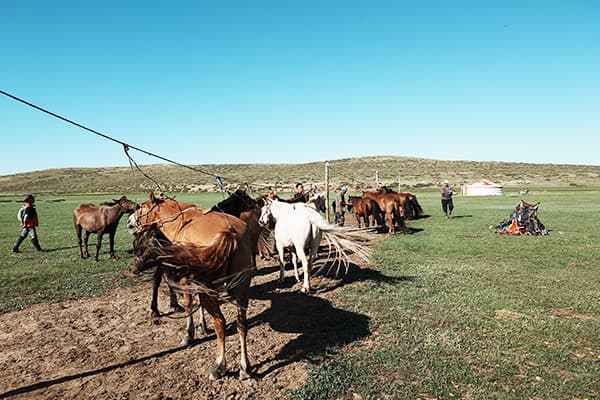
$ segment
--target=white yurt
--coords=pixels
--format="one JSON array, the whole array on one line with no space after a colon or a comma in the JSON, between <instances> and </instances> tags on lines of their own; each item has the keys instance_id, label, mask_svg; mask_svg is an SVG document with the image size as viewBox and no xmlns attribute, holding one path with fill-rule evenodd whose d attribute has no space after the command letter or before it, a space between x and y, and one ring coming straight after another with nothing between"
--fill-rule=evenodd
<instances>
[{"instance_id":1,"label":"white yurt","mask_svg":"<svg viewBox=\"0 0 600 400\"><path fill-rule=\"evenodd\" d=\"M484 179L480 182L464 185L462 187L462 196L501 196L504 194L503 189L503 185L492 182Z\"/></svg>"}]
</instances>

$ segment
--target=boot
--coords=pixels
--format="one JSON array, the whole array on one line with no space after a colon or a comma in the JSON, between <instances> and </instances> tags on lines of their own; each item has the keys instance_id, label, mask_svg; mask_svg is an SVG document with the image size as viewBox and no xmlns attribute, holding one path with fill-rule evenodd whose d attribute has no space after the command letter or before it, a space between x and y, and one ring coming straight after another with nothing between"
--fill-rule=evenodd
<instances>
[{"instance_id":1,"label":"boot","mask_svg":"<svg viewBox=\"0 0 600 400\"><path fill-rule=\"evenodd\" d=\"M37 251L39 252L43 251L41 247L37 238L37 237L33 238L32 237L32 242Z\"/></svg>"},{"instance_id":2,"label":"boot","mask_svg":"<svg viewBox=\"0 0 600 400\"><path fill-rule=\"evenodd\" d=\"M25 240L26 236L25 237L21 236L20 235L16 242L13 248L12 247L12 252L17 253L19 252L19 247L21 243Z\"/></svg>"}]
</instances>

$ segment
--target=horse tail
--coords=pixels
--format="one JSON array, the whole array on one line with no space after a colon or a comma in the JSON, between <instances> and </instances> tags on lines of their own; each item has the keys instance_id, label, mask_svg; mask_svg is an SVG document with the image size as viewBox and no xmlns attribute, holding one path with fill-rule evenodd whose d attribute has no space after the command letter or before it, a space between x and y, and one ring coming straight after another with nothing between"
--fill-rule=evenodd
<instances>
[{"instance_id":1,"label":"horse tail","mask_svg":"<svg viewBox=\"0 0 600 400\"><path fill-rule=\"evenodd\" d=\"M233 252L237 249L238 237L234 232L226 231L218 234L211 245L203 246L191 245L190 251L192 263L189 265L202 269L214 270L222 266L230 257Z\"/></svg>"},{"instance_id":2,"label":"horse tail","mask_svg":"<svg viewBox=\"0 0 600 400\"><path fill-rule=\"evenodd\" d=\"M415 218L421 217L423 214L423 210L421 206L418 201L416 196L411 194L410 198L412 206L415 211Z\"/></svg>"},{"instance_id":3,"label":"horse tail","mask_svg":"<svg viewBox=\"0 0 600 400\"><path fill-rule=\"evenodd\" d=\"M398 226L402 231L404 233L408 232L408 228L406 224L406 221L407 217L402 206L400 201L396 200L395 202L394 200L394 212L397 217Z\"/></svg>"},{"instance_id":4,"label":"horse tail","mask_svg":"<svg viewBox=\"0 0 600 400\"><path fill-rule=\"evenodd\" d=\"M371 212L374 217L376 221L377 225L382 226L384 225L384 219L382 216L383 213L377 201L371 199Z\"/></svg>"},{"instance_id":5,"label":"horse tail","mask_svg":"<svg viewBox=\"0 0 600 400\"><path fill-rule=\"evenodd\" d=\"M366 243L368 239L365 230L349 227L337 226L328 224L319 227L323 239L327 242L330 256L333 256L333 262L328 264L330 270L335 268L337 276L343 266L347 272L351 262L351 255L358 260L367 263L371 262L371 250Z\"/></svg>"},{"instance_id":6,"label":"horse tail","mask_svg":"<svg viewBox=\"0 0 600 400\"><path fill-rule=\"evenodd\" d=\"M191 243L179 243L171 244L160 247L159 246L148 249L137 262L137 269L141 270L160 265L164 267L173 269L188 268L198 271L214 270L225 264L229 259L231 255L237 248L237 235L232 232L221 232L215 236L213 242L209 245L204 246Z\"/></svg>"}]
</instances>

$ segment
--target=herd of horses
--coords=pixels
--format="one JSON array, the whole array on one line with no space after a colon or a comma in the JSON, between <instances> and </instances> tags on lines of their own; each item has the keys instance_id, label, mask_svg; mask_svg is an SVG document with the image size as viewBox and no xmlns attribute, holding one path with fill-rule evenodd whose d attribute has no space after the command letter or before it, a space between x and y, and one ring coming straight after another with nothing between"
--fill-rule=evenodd
<instances>
[{"instance_id":1,"label":"herd of horses","mask_svg":"<svg viewBox=\"0 0 600 400\"><path fill-rule=\"evenodd\" d=\"M213 380L222 377L226 371L225 352L226 322L220 308L220 302L226 301L237 306L237 328L240 345L240 379L251 377L246 341L247 329L246 316L251 280L256 271L256 258L259 254L270 257L273 246L266 239L272 231L280 263L279 281L284 280L285 250L290 252L296 280L300 282L297 261L301 263L303 271L302 292L309 294L311 269L322 240L329 245L330 252L336 260L348 262L350 254L369 261L369 251L364 242L364 228L360 230L361 219L366 227L377 224L392 233L399 229L404 232L408 230L404 221L422 215L422 210L413 194L392 192L384 188L379 192L363 192L363 197L349 197L348 209L353 211L360 228L333 226L320 215L326 208L325 194L312 195L306 203L289 203L264 196L253 199L243 190L238 190L212 208L201 208L193 204L180 203L173 198L150 193L148 200L140 204L124 197L102 205L82 204L73 211L73 219L78 241L80 258L89 257L87 246L90 233L98 234L95 257L97 262L103 235L107 233L110 239L110 257L114 258L114 238L117 226L123 215L128 214L127 228L134 236L134 252L136 256L130 269L135 274L154 267L151 309L153 316L160 316L157 304L158 288L164 277L169 284L171 308L185 311L187 318L187 329L181 345L190 345L194 338L194 301L197 296L201 315L198 330L206 330L204 311L212 316L214 330L217 338L215 363L210 375ZM178 294L183 299L180 306L178 300Z\"/></svg>"},{"instance_id":2,"label":"herd of horses","mask_svg":"<svg viewBox=\"0 0 600 400\"><path fill-rule=\"evenodd\" d=\"M392 234L399 228L404 233L408 232L409 230L406 224L406 219L416 219L423 216L423 210L414 194L407 192L396 192L385 186L379 186L378 192L363 191L361 196L349 196L348 202L348 210L352 212L359 227L361 227L361 222L366 227L377 225L381 227L387 227L388 232Z\"/></svg>"}]
</instances>

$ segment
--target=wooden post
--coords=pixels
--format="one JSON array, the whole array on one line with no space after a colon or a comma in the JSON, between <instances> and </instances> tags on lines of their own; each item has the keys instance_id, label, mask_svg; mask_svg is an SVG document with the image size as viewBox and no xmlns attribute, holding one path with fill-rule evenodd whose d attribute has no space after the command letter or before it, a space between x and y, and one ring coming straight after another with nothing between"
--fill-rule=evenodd
<instances>
[{"instance_id":1,"label":"wooden post","mask_svg":"<svg viewBox=\"0 0 600 400\"><path fill-rule=\"evenodd\" d=\"M331 222L330 217L330 206L329 185L329 163L327 160L325 163L325 186L326 206L326 219L329 224Z\"/></svg>"}]
</instances>

